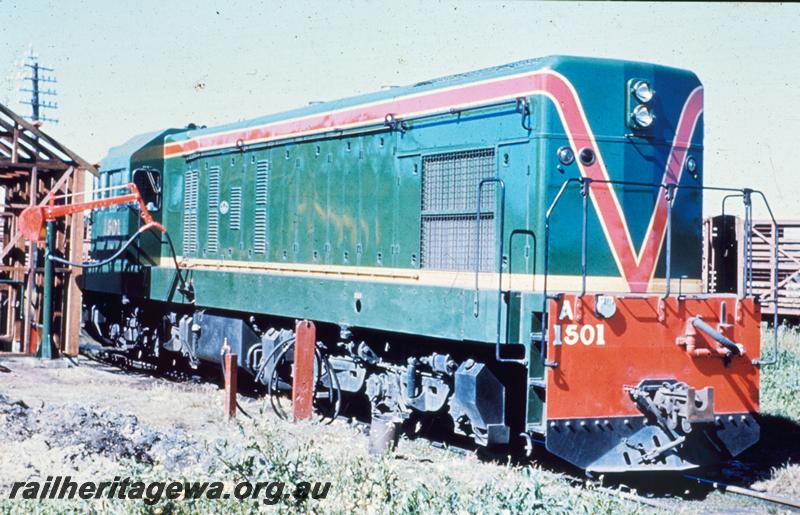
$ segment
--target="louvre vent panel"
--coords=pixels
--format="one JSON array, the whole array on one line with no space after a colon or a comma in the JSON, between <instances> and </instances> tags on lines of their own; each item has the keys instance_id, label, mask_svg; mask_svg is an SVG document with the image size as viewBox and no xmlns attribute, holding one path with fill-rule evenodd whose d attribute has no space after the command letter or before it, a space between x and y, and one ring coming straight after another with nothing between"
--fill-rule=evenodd
<instances>
[{"instance_id":1,"label":"louvre vent panel","mask_svg":"<svg viewBox=\"0 0 800 515\"><path fill-rule=\"evenodd\" d=\"M422 202L420 267L437 270L470 271L475 269L477 257L476 244L476 225L477 193L480 180L496 176L494 148L468 151L444 153L424 157L422 161ZM496 254L495 221L494 216L496 199L494 182L483 185L481 196L480 230L481 234L480 270L486 272L497 271Z\"/></svg>"},{"instance_id":2,"label":"louvre vent panel","mask_svg":"<svg viewBox=\"0 0 800 515\"><path fill-rule=\"evenodd\" d=\"M231 230L240 230L241 228L242 191L242 187L232 187L230 194L230 215L229 224Z\"/></svg>"},{"instance_id":3,"label":"louvre vent panel","mask_svg":"<svg viewBox=\"0 0 800 515\"><path fill-rule=\"evenodd\" d=\"M254 229L254 242L253 249L255 254L266 254L267 239L266 237L267 229L267 212L265 208L255 208Z\"/></svg>"},{"instance_id":4,"label":"louvre vent panel","mask_svg":"<svg viewBox=\"0 0 800 515\"><path fill-rule=\"evenodd\" d=\"M198 203L198 184L199 172L196 170L189 170L185 172L184 191L184 206L183 229L183 256L197 256L197 239L198 235L197 231Z\"/></svg>"},{"instance_id":5,"label":"louvre vent panel","mask_svg":"<svg viewBox=\"0 0 800 515\"><path fill-rule=\"evenodd\" d=\"M255 186L254 236L253 243L253 251L257 254L266 254L267 250L268 234L268 213L270 161L262 160L257 163Z\"/></svg>"},{"instance_id":6,"label":"louvre vent panel","mask_svg":"<svg viewBox=\"0 0 800 515\"><path fill-rule=\"evenodd\" d=\"M267 205L268 199L269 174L270 170L269 161L262 160L257 163L256 180L255 197L256 205Z\"/></svg>"},{"instance_id":7,"label":"louvre vent panel","mask_svg":"<svg viewBox=\"0 0 800 515\"><path fill-rule=\"evenodd\" d=\"M219 167L211 167L208 172L208 215L207 232L206 251L209 253L217 253L219 249L219 225L220 185L220 171Z\"/></svg>"}]
</instances>

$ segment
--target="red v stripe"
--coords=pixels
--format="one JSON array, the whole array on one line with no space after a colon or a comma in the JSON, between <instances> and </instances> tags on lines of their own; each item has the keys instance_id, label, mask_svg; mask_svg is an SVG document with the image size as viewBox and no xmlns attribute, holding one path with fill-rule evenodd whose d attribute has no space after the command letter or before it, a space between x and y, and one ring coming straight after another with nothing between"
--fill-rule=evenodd
<instances>
[{"instance_id":1,"label":"red v stripe","mask_svg":"<svg viewBox=\"0 0 800 515\"><path fill-rule=\"evenodd\" d=\"M591 186L591 197L621 273L626 280L632 292L646 292L655 270L665 235L668 206L665 195L659 195L641 248L636 254L623 211L612 184L596 183ZM573 88L562 77L562 83L548 88L555 95L562 119L574 149L590 147L597 156L595 163L589 166L579 165L583 176L596 180L608 180L609 176L603 159ZM662 183L679 183L682 175L687 154L700 116L703 110L703 87L698 87L690 93L684 104L663 175Z\"/></svg>"},{"instance_id":2,"label":"red v stripe","mask_svg":"<svg viewBox=\"0 0 800 515\"><path fill-rule=\"evenodd\" d=\"M682 177L688 152L691 144L698 121L703 110L703 87L698 87L690 93L683 107L665 169L662 180L662 184L679 184ZM666 226L668 207L668 203L665 195L659 195L653 212L644 243L639 252L637 269L633 274L625 274L632 291L645 291L653 277L666 232ZM676 196L680 190L676 188L675 192Z\"/></svg>"}]
</instances>

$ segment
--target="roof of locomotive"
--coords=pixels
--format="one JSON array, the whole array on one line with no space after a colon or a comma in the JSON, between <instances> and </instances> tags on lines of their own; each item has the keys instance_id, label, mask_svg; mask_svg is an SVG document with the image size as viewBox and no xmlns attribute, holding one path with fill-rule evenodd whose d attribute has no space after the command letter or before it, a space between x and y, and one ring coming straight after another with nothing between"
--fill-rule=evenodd
<instances>
[{"instance_id":1,"label":"roof of locomotive","mask_svg":"<svg viewBox=\"0 0 800 515\"><path fill-rule=\"evenodd\" d=\"M127 168L129 165L131 155L158 137L164 131L160 130L158 131L152 131L136 135L120 145L110 148L106 156L102 158L101 165L101 171L115 170Z\"/></svg>"},{"instance_id":2,"label":"roof of locomotive","mask_svg":"<svg viewBox=\"0 0 800 515\"><path fill-rule=\"evenodd\" d=\"M110 148L105 157L102 157L100 171L102 173L129 168L134 155L149 147L157 147L161 145L164 139L168 134L172 134L186 129L161 129L163 130L150 131L136 135L120 145ZM154 157L163 153L159 150L152 153L154 155L145 157Z\"/></svg>"},{"instance_id":3,"label":"roof of locomotive","mask_svg":"<svg viewBox=\"0 0 800 515\"><path fill-rule=\"evenodd\" d=\"M518 61L493 67L426 80L407 86L397 87L332 101L323 102L291 110L250 119L211 127L177 132L167 137L167 141L180 141L194 138L199 136L208 135L272 123L295 118L324 113L344 108L353 107L373 102L392 99L426 91L465 84L477 81L495 78L542 69L558 70L563 65L584 65L588 67L609 66L622 68L632 64L644 65L678 74L686 75L698 80L691 71L648 63L611 59L556 55Z\"/></svg>"}]
</instances>

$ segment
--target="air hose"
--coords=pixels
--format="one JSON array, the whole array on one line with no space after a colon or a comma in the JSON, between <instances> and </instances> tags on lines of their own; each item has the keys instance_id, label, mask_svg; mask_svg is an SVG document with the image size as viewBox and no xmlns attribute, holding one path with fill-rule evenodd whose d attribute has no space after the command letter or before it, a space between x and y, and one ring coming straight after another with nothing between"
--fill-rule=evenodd
<instances>
[{"instance_id":1,"label":"air hose","mask_svg":"<svg viewBox=\"0 0 800 515\"><path fill-rule=\"evenodd\" d=\"M98 268L109 264L120 258L133 243L146 232L152 229L157 229L161 230L162 226L153 222L145 224L141 227L111 256L101 261L86 263L73 262L54 255L49 255L50 260L61 264L85 269ZM163 233L166 237L175 269L181 284L181 292L188 297L187 293L190 291L186 286L186 282L177 260L177 256L172 239L168 232L164 231Z\"/></svg>"},{"instance_id":2,"label":"air hose","mask_svg":"<svg viewBox=\"0 0 800 515\"><path fill-rule=\"evenodd\" d=\"M291 338L276 346L268 356L263 360L256 377L257 380L261 379L264 372L269 366L270 362L274 362L270 375L267 379L267 392L273 412L281 419L287 419L289 415L283 410L279 400L276 401L277 393L273 391L274 385L278 384L278 365L288 354L292 349L295 343L295 338ZM319 349L315 349L315 361L318 369L322 374L323 366L329 376L330 385L328 387L329 395L334 408L332 414L328 419L327 423L331 423L338 417L341 407L341 388L339 384L338 378L329 360L323 355Z\"/></svg>"}]
</instances>

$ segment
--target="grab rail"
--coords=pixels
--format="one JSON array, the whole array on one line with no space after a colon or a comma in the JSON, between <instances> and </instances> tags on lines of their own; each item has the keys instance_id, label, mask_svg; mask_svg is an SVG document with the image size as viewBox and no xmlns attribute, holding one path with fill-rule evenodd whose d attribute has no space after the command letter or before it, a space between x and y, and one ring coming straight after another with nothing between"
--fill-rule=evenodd
<instances>
[{"instance_id":1,"label":"grab rail","mask_svg":"<svg viewBox=\"0 0 800 515\"><path fill-rule=\"evenodd\" d=\"M748 188L739 188L691 185L683 185L675 183L653 183L634 181L612 180L602 180L581 177L565 179L545 214L543 302L542 315L547 318L549 300L548 287L550 243L550 223L552 215L570 184L577 183L581 185L579 192L582 196L581 265L581 298L586 292L587 268L587 219L588 203L587 199L594 184L604 184L645 187L664 189L667 201L666 245L665 254L665 291L662 298L667 298L671 292L672 212L676 191L682 189L700 191L716 191L733 193L723 198L723 211L727 199L741 197L745 208L745 258L741 298L752 295L753 288L752 210L752 194L760 196L772 220L775 242L773 253L772 273L775 291L775 299L768 301L776 304L773 314L773 323L774 331L772 356L768 359L759 358L753 360L753 364L759 366L777 364L779 352L777 331L778 319L777 300L778 282L778 251L780 240L777 223L768 200L762 191ZM542 346L542 360L546 357L546 342Z\"/></svg>"},{"instance_id":2,"label":"grab rail","mask_svg":"<svg viewBox=\"0 0 800 515\"><path fill-rule=\"evenodd\" d=\"M475 287L473 301L474 310L473 314L477 318L480 313L479 286L481 263L481 201L484 184L495 183L499 185L500 193L499 239L497 257L498 277L496 323L495 358L499 362L527 364L525 359L504 358L500 356L502 324L502 282L504 238L505 200L505 182L498 177L483 178L478 184L477 197L475 238L476 250L475 279Z\"/></svg>"}]
</instances>

